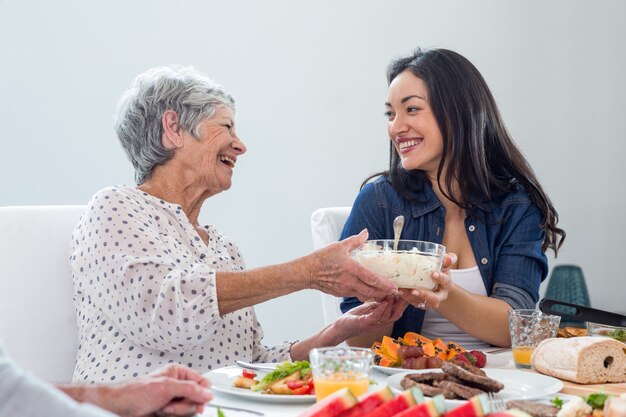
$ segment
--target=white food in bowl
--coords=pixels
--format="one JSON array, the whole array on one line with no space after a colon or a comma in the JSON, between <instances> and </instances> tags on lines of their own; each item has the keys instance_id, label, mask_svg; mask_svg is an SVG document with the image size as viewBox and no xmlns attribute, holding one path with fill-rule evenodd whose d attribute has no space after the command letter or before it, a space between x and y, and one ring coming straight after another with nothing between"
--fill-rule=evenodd
<instances>
[{"instance_id":1,"label":"white food in bowl","mask_svg":"<svg viewBox=\"0 0 626 417\"><path fill-rule=\"evenodd\" d=\"M433 290L438 285L432 278L433 272L440 271L443 258L443 251L439 254L421 252L416 248L409 250L401 250L395 251L382 248L374 242L367 242L362 249L355 251L355 259L364 266L376 273L386 277L392 282L400 288L415 288Z\"/></svg>"}]
</instances>

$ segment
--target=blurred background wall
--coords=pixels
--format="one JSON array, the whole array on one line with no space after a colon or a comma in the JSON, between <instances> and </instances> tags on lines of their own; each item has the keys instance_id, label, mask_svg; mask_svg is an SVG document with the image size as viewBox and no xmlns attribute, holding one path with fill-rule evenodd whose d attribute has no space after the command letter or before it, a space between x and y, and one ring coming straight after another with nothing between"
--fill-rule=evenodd
<instances>
[{"instance_id":1,"label":"blurred background wall","mask_svg":"<svg viewBox=\"0 0 626 417\"><path fill-rule=\"evenodd\" d=\"M536 171L558 211L568 236L559 258L550 263L579 263L585 272L594 307L625 312L623 267L618 261L626 251L626 188L623 183L626 176L626 103L626 1L534 0L522 1L482 0L405 1L321 0L313 2L271 0L261 1L127 1L119 0L77 1L0 0L0 205L83 204L102 186L133 183L133 172L112 131L112 115L118 98L137 73L155 65L192 64L226 87L237 99L239 132L249 151L238 162L232 189L207 201L200 219L237 240L250 268L280 262L306 254L312 249L309 217L318 207L351 205L363 178L387 166L388 148L383 112L386 90L385 69L390 59L417 46L450 48L466 56L478 67L492 89L510 131ZM318 293L306 291L261 304L257 309L268 343L305 336L323 324Z\"/></svg>"}]
</instances>

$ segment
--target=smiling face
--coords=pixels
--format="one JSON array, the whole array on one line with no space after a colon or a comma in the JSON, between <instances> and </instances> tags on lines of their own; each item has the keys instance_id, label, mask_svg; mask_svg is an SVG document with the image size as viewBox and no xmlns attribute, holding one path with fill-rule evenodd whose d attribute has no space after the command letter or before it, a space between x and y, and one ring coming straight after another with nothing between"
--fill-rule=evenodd
<instances>
[{"instance_id":1,"label":"smiling face","mask_svg":"<svg viewBox=\"0 0 626 417\"><path fill-rule=\"evenodd\" d=\"M386 105L386 114L388 118L388 135L400 157L403 168L407 170L419 169L423 171L431 178L436 178L436 174L443 151L443 139L437 122L432 112L428 99L427 85L407 69L396 77L389 85Z\"/></svg>"},{"instance_id":2,"label":"smiling face","mask_svg":"<svg viewBox=\"0 0 626 417\"><path fill-rule=\"evenodd\" d=\"M202 120L197 128L197 138L187 132L185 136L185 144L182 149L185 155L181 155L185 163L196 176L195 180L207 191L210 196L231 188L233 170L239 156L246 152L246 147L236 134L233 112L228 106L222 106L217 109L213 117Z\"/></svg>"}]
</instances>

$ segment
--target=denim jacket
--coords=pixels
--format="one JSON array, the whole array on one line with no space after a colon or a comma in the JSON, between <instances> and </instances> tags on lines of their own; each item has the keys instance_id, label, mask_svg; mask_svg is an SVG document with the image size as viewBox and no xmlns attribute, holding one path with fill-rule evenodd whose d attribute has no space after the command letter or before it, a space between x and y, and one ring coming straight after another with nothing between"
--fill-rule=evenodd
<instances>
[{"instance_id":1,"label":"denim jacket","mask_svg":"<svg viewBox=\"0 0 626 417\"><path fill-rule=\"evenodd\" d=\"M537 301L540 283L547 277L548 265L542 244L546 235L541 228L542 216L537 206L533 204L523 187L519 185L518 189L485 204L478 204L474 213L465 217L465 226L488 296L506 301L513 309L534 308ZM419 203L411 202L399 194L385 177L381 177L363 187L356 199L349 217L342 232L341 239L358 233L366 227L369 232L369 239L393 239L393 219L402 214L406 221L400 238L442 243L446 210L428 183L424 184ZM392 337L403 336L406 331L420 332L425 312L410 305L394 326ZM361 303L357 298L344 298L340 307L344 313Z\"/></svg>"}]
</instances>

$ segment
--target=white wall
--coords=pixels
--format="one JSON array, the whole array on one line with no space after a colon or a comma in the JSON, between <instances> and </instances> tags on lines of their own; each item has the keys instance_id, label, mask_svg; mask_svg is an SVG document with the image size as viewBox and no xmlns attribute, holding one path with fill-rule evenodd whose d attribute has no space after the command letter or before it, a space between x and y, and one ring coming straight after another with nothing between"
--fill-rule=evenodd
<instances>
[{"instance_id":1,"label":"white wall","mask_svg":"<svg viewBox=\"0 0 626 417\"><path fill-rule=\"evenodd\" d=\"M85 203L95 191L109 184L132 183L133 173L112 132L112 113L118 97L137 73L152 66L174 63L195 65L230 90L237 99L239 132L250 149L237 165L233 189L208 201L200 218L238 241L250 267L280 262L308 253L312 247L308 216L318 206L350 205L364 176L386 167L388 146L382 112L386 89L385 68L390 59L417 46L451 48L465 55L480 69L493 90L511 132L537 172L561 216L568 237L558 262L582 264L595 307L625 312L622 256L625 251L626 173L625 117L626 75L626 3L618 1L493 1L263 1L60 1L0 0L0 134L2 158L0 166L0 205ZM257 309L269 342L304 337L322 324L319 300L315 292L302 292L260 305Z\"/></svg>"}]
</instances>

